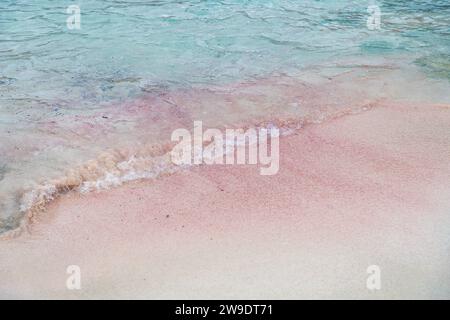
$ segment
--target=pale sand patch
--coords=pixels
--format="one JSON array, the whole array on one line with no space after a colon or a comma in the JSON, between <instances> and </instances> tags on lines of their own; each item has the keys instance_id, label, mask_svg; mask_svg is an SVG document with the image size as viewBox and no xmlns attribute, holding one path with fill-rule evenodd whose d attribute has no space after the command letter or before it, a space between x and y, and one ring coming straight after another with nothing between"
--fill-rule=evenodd
<instances>
[{"instance_id":1,"label":"pale sand patch","mask_svg":"<svg viewBox=\"0 0 450 320\"><path fill-rule=\"evenodd\" d=\"M410 107L388 106L301 129L297 135L281 138L280 171L276 176L260 176L258 168L250 166L204 166L151 181L135 183L106 192L85 195L71 194L53 202L29 235L0 243L0 298L382 298L450 298L450 242L450 109L445 107ZM79 265L82 272L82 291L68 291L65 286L67 265ZM366 289L367 267L373 264L381 266L382 290L373 292Z\"/></svg>"}]
</instances>

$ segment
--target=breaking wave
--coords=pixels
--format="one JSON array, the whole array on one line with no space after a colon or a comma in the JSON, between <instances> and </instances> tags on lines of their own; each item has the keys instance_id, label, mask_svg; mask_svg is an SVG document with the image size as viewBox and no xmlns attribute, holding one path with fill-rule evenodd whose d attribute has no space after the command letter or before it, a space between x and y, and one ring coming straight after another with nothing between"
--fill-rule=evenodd
<instances>
[{"instance_id":1,"label":"breaking wave","mask_svg":"<svg viewBox=\"0 0 450 320\"><path fill-rule=\"evenodd\" d=\"M174 144L168 143L160 146L151 145L125 149L111 149L101 153L97 158L89 161L78 167L70 169L60 178L52 179L33 187L22 194L19 201L20 215L16 217L16 226L2 234L2 238L9 238L17 236L26 231L31 231L31 226L45 210L48 204L62 195L72 192L76 192L82 194L114 188L129 182L144 180L151 180L180 171L196 165L176 165L172 163L170 152ZM344 110L320 119L309 118L295 119L279 119L271 121L265 121L256 125L235 126L245 130L252 128L256 130L278 128L281 137L295 134L307 125L318 124L341 117L366 111L379 104L371 103L360 107ZM225 147L235 142L224 140Z\"/></svg>"}]
</instances>

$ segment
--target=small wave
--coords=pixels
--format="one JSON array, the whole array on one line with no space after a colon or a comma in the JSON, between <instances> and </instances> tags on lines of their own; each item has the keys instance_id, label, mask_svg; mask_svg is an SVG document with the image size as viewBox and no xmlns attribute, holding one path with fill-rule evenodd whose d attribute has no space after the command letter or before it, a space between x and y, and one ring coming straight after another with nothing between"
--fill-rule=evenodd
<instances>
[{"instance_id":1,"label":"small wave","mask_svg":"<svg viewBox=\"0 0 450 320\"><path fill-rule=\"evenodd\" d=\"M161 146L149 145L131 149L113 149L105 151L96 158L87 162L81 166L68 170L65 175L57 179L52 179L31 188L23 193L20 198L20 220L16 223L16 227L2 234L2 238L10 238L18 236L25 231L30 232L30 228L40 215L44 212L47 205L62 195L72 192L77 192L82 194L114 188L129 182L155 179L159 177L172 174L180 170L186 169L196 165L188 165L180 166L172 163L170 151L173 146L172 142ZM268 121L263 121L255 125L247 125L235 126L235 128L241 128L245 130L252 129L256 130L278 128L281 136L288 136L296 133L307 125L318 124L341 117L366 111L374 107L378 103L371 103L360 107L341 111L327 117L318 118L309 118L279 119ZM233 142L225 141L226 146Z\"/></svg>"}]
</instances>

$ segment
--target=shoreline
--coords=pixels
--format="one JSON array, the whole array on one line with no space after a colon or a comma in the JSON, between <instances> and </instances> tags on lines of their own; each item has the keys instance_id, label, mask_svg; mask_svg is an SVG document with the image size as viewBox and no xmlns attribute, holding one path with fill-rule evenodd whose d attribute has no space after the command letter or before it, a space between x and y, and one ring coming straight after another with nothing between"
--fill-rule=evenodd
<instances>
[{"instance_id":1,"label":"shoreline","mask_svg":"<svg viewBox=\"0 0 450 320\"><path fill-rule=\"evenodd\" d=\"M19 227L0 233L0 240L12 238L19 236L24 232L28 232L34 221L45 211L47 206L59 198L73 192L83 194L108 190L138 181L151 181L161 176L169 175L180 170L189 169L200 165L193 164L185 166L174 165L170 159L170 149L174 147L174 142L169 142L162 145L155 145L143 146L139 149L111 149L104 151L96 158L88 161L78 167L70 169L60 178L47 181L22 194L21 199L21 206L26 207L24 215L19 221ZM335 113L320 121L303 118L296 119L292 118L267 120L243 125L244 130L251 129L257 130L275 128L279 130L280 136L288 136L296 133L311 125L317 125L351 115L362 113L378 107L384 107L377 101L372 101L355 108L345 109ZM228 130L229 126L225 126L223 130ZM236 149L242 148L236 144ZM228 156L224 152L224 157Z\"/></svg>"},{"instance_id":2,"label":"shoreline","mask_svg":"<svg viewBox=\"0 0 450 320\"><path fill-rule=\"evenodd\" d=\"M444 84L423 78L423 74L414 68L406 70L400 65L385 69L387 61L379 61L372 64L382 69L363 66L352 68L341 66L317 68L304 71L297 76L279 75L228 84L222 87L200 87L191 89L149 93L121 103L108 105L86 115L68 114L43 120L39 125L37 140L46 142L43 146L25 137L17 136L5 140L2 149L14 165L8 166L3 177L0 193L0 206L2 210L0 217L0 237L5 237L4 231L10 230L19 225L21 215L34 207L40 208L57 195L77 188L91 190L121 184L122 180L132 180L156 175L164 154L171 148L169 137L173 131L179 128L191 128L194 121L202 120L206 127L224 129L228 127L254 127L259 125L294 126L321 122L353 112L357 113L384 103L395 101L399 104L411 102L433 104L448 101L448 93ZM135 163L134 155L141 159Z\"/></svg>"},{"instance_id":3,"label":"shoreline","mask_svg":"<svg viewBox=\"0 0 450 320\"><path fill-rule=\"evenodd\" d=\"M450 116L448 107L385 106L304 128L291 136L282 137L280 141L280 172L272 177L260 176L255 166L201 166L149 181L135 182L107 191L82 195L70 193L49 204L46 214L41 216L30 233L0 243L0 297L7 298L243 298L411 298L449 298L450 286L446 272L450 263L447 235L450 230L450 194L448 157ZM370 292L365 286L366 268L373 264L379 264L384 276L382 291ZM65 286L67 265L79 265L82 273L82 290L69 291Z\"/></svg>"}]
</instances>

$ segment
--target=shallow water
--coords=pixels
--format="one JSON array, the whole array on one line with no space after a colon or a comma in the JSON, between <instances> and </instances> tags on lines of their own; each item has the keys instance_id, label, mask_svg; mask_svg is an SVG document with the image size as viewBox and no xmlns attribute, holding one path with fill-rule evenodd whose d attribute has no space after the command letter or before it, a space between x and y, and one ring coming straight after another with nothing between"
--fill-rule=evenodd
<instances>
[{"instance_id":1,"label":"shallow water","mask_svg":"<svg viewBox=\"0 0 450 320\"><path fill-rule=\"evenodd\" d=\"M450 71L450 4L446 1L286 1L230 1L103 1L95 0L76 1L81 10L81 30L69 30L66 25L66 5L51 0L27 1L3 0L0 4L0 232L17 227L21 217L40 196L47 200L55 193L87 181L97 187L96 181L111 180L105 187L121 183L111 172L131 178L150 177L166 168L153 158L164 153L164 147L154 149L149 146L165 146L173 129L192 125L193 120L204 120L210 127L274 121L283 124L283 120L308 121L323 121L346 109L356 109L373 104L382 99L407 100L431 103L449 103L448 82ZM378 4L381 11L381 31L367 29L368 5ZM98 159L83 168L78 167L92 159ZM67 170L71 170L71 182L67 182ZM61 184L55 188L55 179Z\"/></svg>"}]
</instances>

